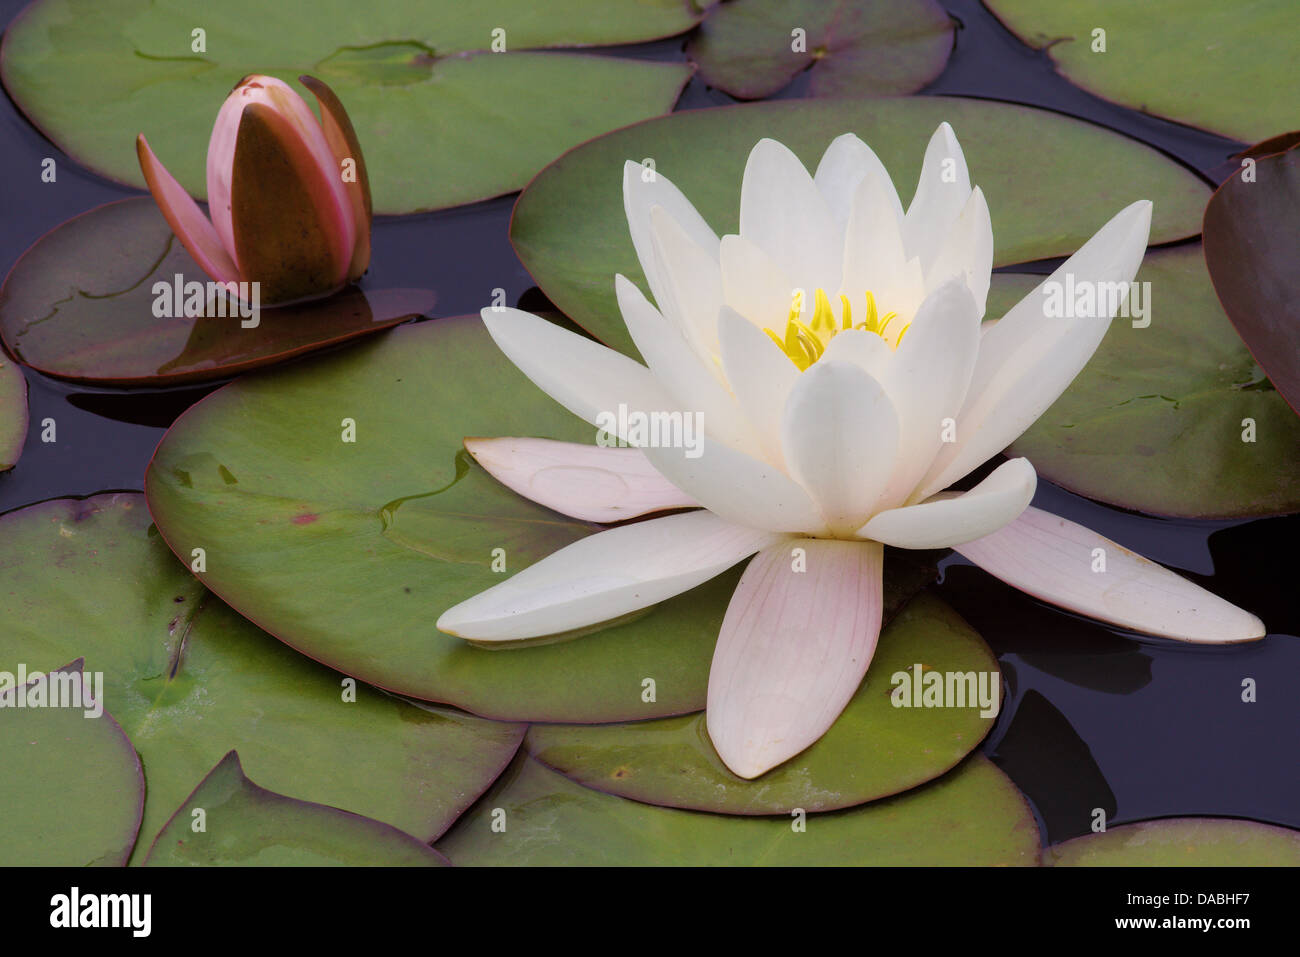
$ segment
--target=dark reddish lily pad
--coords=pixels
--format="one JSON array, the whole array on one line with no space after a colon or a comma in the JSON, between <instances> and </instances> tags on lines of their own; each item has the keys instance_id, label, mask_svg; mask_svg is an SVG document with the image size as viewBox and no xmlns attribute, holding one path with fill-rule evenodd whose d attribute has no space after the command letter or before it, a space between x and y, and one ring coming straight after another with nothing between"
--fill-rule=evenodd
<instances>
[{"instance_id":1,"label":"dark reddish lily pad","mask_svg":"<svg viewBox=\"0 0 1300 957\"><path fill-rule=\"evenodd\" d=\"M809 94L815 96L875 96L915 93L943 71L953 45L953 22L936 0L738 0L715 6L688 45L688 56L697 63L707 83L742 99L759 99L777 92L805 69L811 69Z\"/></svg>"},{"instance_id":2,"label":"dark reddish lily pad","mask_svg":"<svg viewBox=\"0 0 1300 957\"><path fill-rule=\"evenodd\" d=\"M0 351L0 472L12 469L20 456L27 436L29 418L26 381L18 365L5 354Z\"/></svg>"},{"instance_id":3,"label":"dark reddish lily pad","mask_svg":"<svg viewBox=\"0 0 1300 957\"><path fill-rule=\"evenodd\" d=\"M413 836L377 820L329 806L295 799L260 787L245 775L236 751L232 750L212 769L159 833L145 861L145 866L448 866L446 858Z\"/></svg>"},{"instance_id":4,"label":"dark reddish lily pad","mask_svg":"<svg viewBox=\"0 0 1300 957\"><path fill-rule=\"evenodd\" d=\"M1265 155L1223 183L1208 203L1203 221L1205 260L1217 295L1237 331L1271 381L1293 409L1300 411L1300 274L1295 265L1300 246L1300 146L1294 146L1284 152ZM1252 171L1253 181L1245 177Z\"/></svg>"},{"instance_id":5,"label":"dark reddish lily pad","mask_svg":"<svg viewBox=\"0 0 1300 957\"><path fill-rule=\"evenodd\" d=\"M261 308L257 326L244 329L242 318L169 318L154 315L162 296L154 287L161 281L174 288L177 273L184 283L210 280L175 238L151 198L136 198L108 204L71 219L44 236L17 261L0 291L0 335L16 359L47 374L79 382L120 385L174 385L230 376L385 329L429 311L435 298L430 291L401 289L371 291L352 286L331 297L282 308Z\"/></svg>"}]
</instances>

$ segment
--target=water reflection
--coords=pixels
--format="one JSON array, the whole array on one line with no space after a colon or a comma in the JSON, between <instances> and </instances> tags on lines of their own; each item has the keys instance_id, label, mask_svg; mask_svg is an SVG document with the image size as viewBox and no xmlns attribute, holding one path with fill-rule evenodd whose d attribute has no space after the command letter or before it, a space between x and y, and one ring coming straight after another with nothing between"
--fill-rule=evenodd
<instances>
[{"instance_id":1,"label":"water reflection","mask_svg":"<svg viewBox=\"0 0 1300 957\"><path fill-rule=\"evenodd\" d=\"M996 764L1013 779L1030 800L1045 830L1045 843L1054 843L1090 832L1099 810L1107 823L1116 816L1117 799L1097 764L1089 747L1062 713L1042 694L1030 689L1008 706L1004 706L1004 726L994 746L986 746L986 751Z\"/></svg>"}]
</instances>

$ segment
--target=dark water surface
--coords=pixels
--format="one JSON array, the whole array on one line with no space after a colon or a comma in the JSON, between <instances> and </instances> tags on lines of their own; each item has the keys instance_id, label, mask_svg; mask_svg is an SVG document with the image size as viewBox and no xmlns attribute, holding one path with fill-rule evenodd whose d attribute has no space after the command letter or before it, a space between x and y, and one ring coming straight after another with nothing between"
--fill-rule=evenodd
<instances>
[{"instance_id":1,"label":"dark water surface","mask_svg":"<svg viewBox=\"0 0 1300 957\"><path fill-rule=\"evenodd\" d=\"M1110 823L1177 815L1237 816L1300 827L1300 701L1294 684L1300 670L1300 612L1293 585L1300 516L1240 522L1159 519L1102 506L1041 482L1034 504L1076 521L1177 570L1263 618L1272 632L1267 640L1242 647L1201 648L1132 637L1042 605L954 557L944 561L940 593L982 633L1002 661L1008 695L1001 715L984 748L1031 798L1053 843L1088 831L1094 808L1103 808ZM101 389L65 384L25 369L30 391L32 433L18 467L0 477L0 512L52 498L141 487L145 466L164 431L188 406L221 384L167 391ZM944 0L961 25L948 69L924 92L998 99L1050 108L1120 131L1161 150L1204 176L1242 146L1234 141L1143 115L1098 99L1056 75L1046 55L1026 48L975 0ZM502 286L513 304L534 285L510 247L507 231L514 196L443 212L375 221L371 284L436 289L439 316L476 312ZM0 175L4 229L0 231L0 265L5 271L36 238L79 212L138 192L84 171L35 131L6 96L0 100ZM694 109L735 102L693 79L677 108ZM621 49L620 54L681 60L681 38ZM57 420L58 442L40 443L40 422L48 416ZM40 183L40 163L47 156L57 160L57 183ZM24 3L0 0L0 22L8 23ZM1242 679L1258 683L1257 703L1241 702ZM801 96L808 83L804 73L777 96Z\"/></svg>"}]
</instances>

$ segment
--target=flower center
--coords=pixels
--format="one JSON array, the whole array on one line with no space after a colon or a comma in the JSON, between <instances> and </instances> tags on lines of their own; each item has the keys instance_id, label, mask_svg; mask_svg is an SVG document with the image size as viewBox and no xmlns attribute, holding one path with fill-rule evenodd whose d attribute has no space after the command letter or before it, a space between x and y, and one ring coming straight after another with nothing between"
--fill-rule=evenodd
<instances>
[{"instance_id":1,"label":"flower center","mask_svg":"<svg viewBox=\"0 0 1300 957\"><path fill-rule=\"evenodd\" d=\"M838 318L823 288L816 288L813 313L807 324L800 320L804 304L804 290L795 290L783 337L770 329L763 330L801 371L805 371L822 356L831 339L840 332L853 329L875 333L892 348L896 349L910 324L900 323L896 312L888 312L882 316L878 311L873 292L865 292L865 319L857 324L853 324L850 300L845 294L840 296L841 310Z\"/></svg>"}]
</instances>

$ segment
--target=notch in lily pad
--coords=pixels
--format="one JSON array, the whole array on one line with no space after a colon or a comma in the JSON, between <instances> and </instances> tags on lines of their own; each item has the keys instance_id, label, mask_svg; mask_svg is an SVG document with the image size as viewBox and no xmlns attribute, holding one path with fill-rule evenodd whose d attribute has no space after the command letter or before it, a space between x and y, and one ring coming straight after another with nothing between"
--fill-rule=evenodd
<instances>
[{"instance_id":1,"label":"notch in lily pad","mask_svg":"<svg viewBox=\"0 0 1300 957\"><path fill-rule=\"evenodd\" d=\"M351 812L278 794L257 785L245 775L237 751L232 750L212 769L159 833L144 864L148 866L447 866L447 859L423 842L391 825Z\"/></svg>"}]
</instances>

